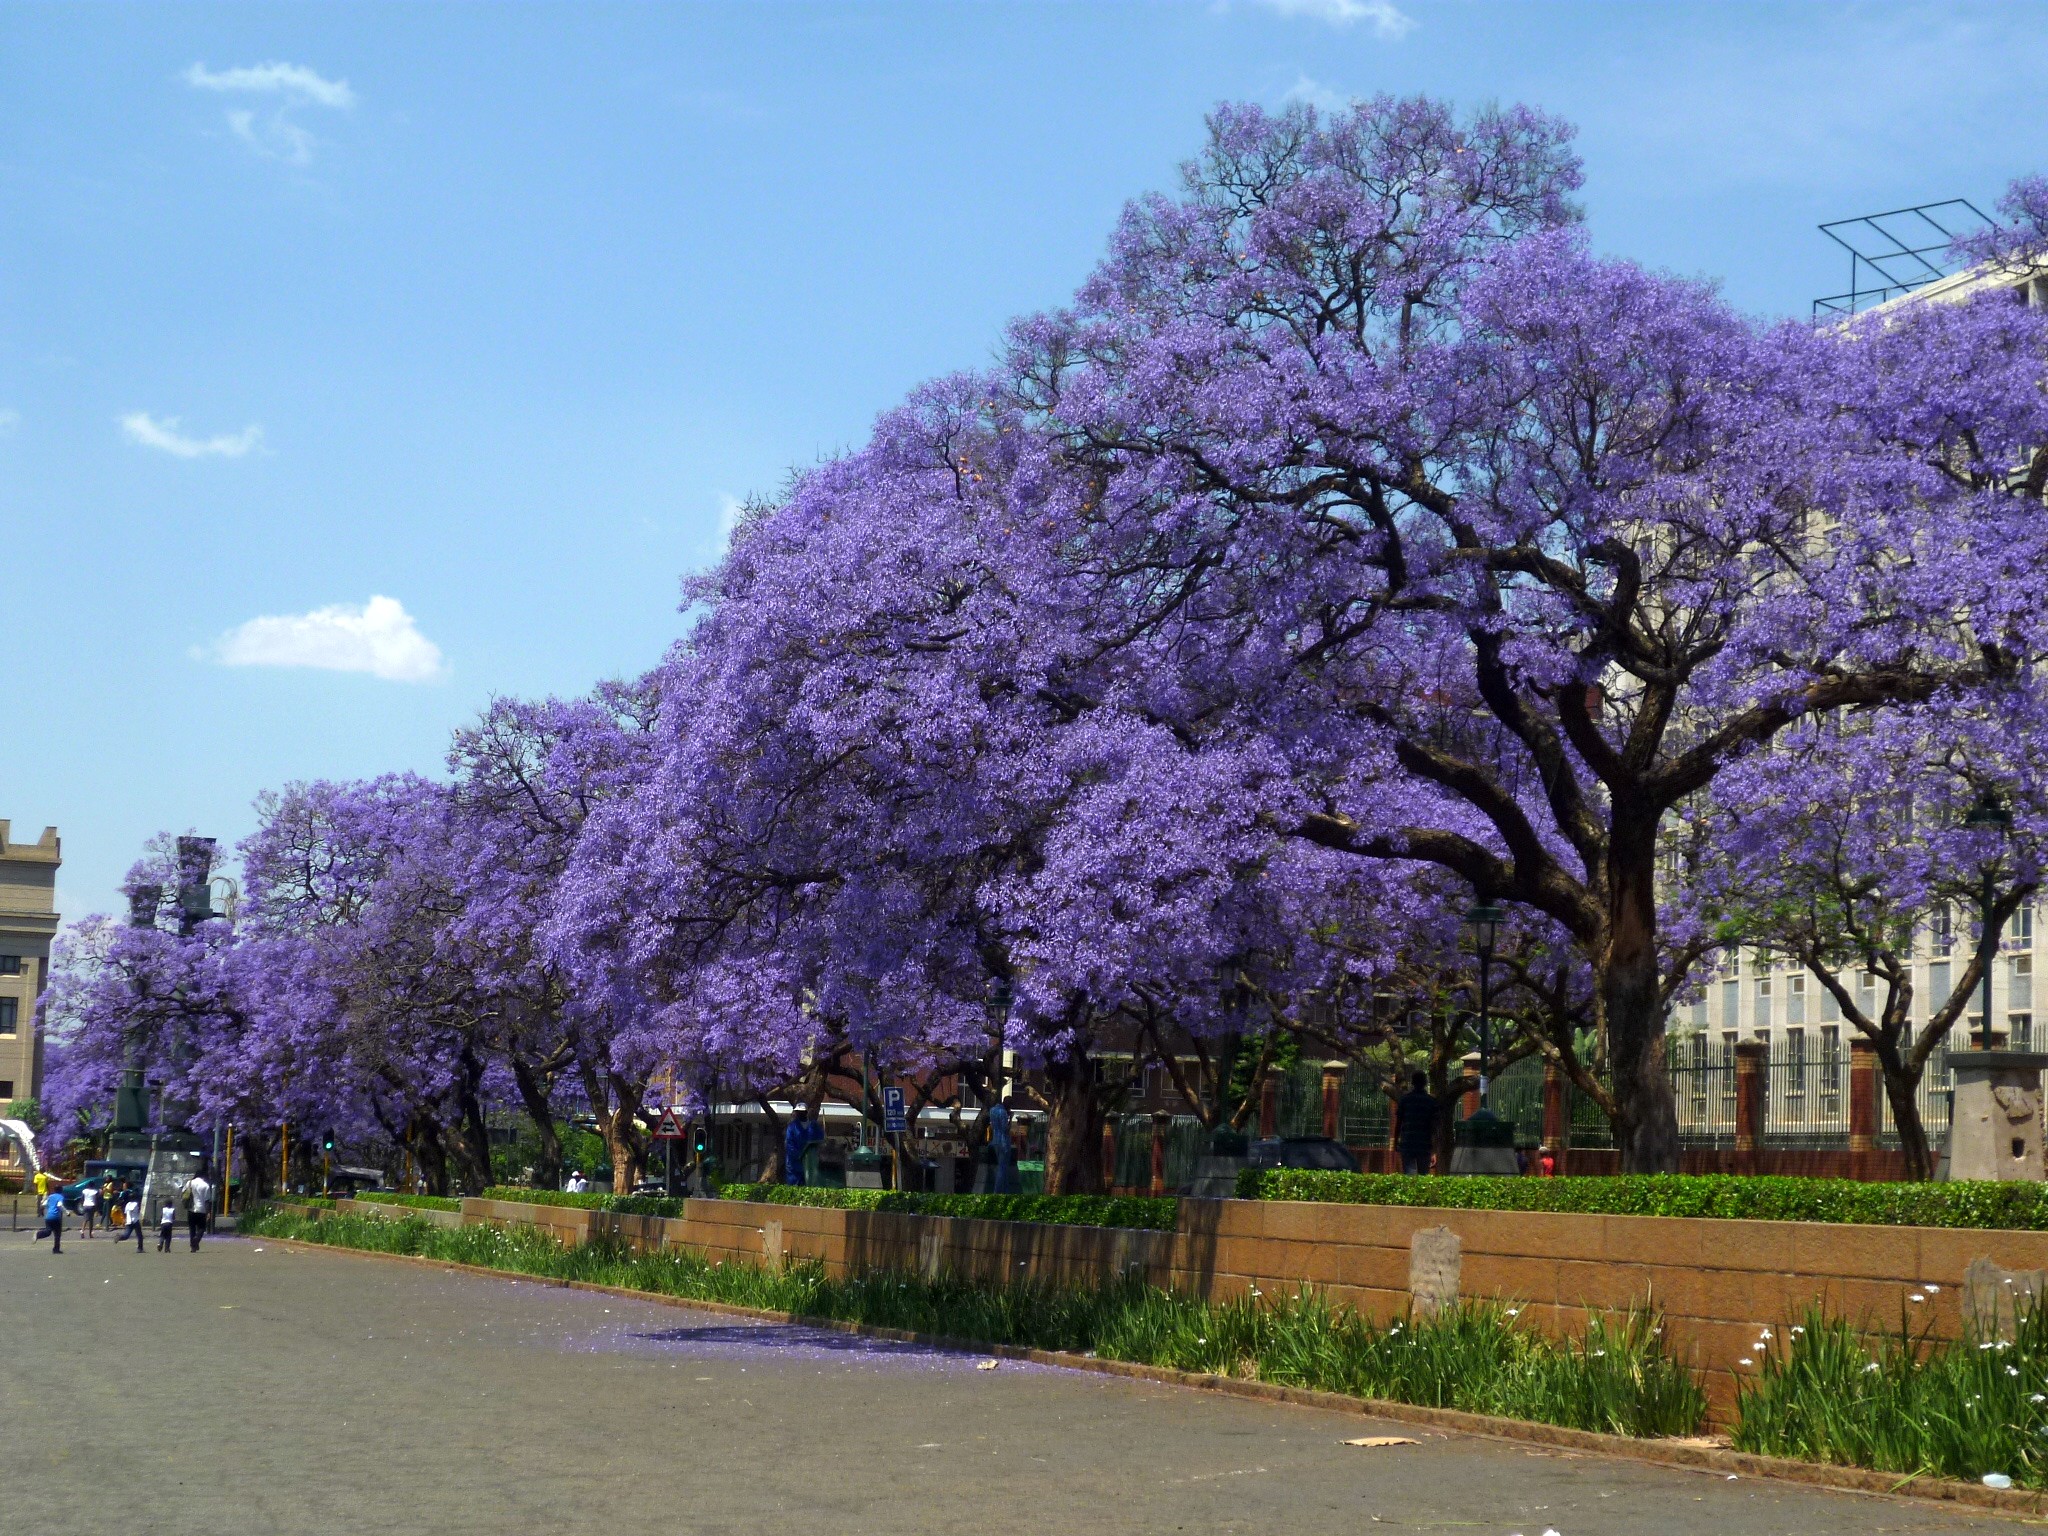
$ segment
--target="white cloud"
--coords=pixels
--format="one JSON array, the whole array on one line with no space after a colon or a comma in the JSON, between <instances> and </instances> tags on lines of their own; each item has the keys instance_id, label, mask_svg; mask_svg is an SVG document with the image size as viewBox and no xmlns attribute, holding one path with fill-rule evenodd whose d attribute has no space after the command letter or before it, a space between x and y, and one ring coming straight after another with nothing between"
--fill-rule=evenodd
<instances>
[{"instance_id":1,"label":"white cloud","mask_svg":"<svg viewBox=\"0 0 2048 1536\"><path fill-rule=\"evenodd\" d=\"M346 80L330 81L304 66L275 61L257 65L209 71L203 63L195 63L186 71L185 79L192 87L219 92L240 92L281 95L292 100L304 101L335 109L352 108L356 97Z\"/></svg>"},{"instance_id":2,"label":"white cloud","mask_svg":"<svg viewBox=\"0 0 2048 1536\"><path fill-rule=\"evenodd\" d=\"M231 132L258 155L298 166L311 162L317 139L291 115L302 106L346 111L355 105L355 93L345 80L328 80L306 66L276 61L215 71L198 62L190 66L183 77L192 88L218 93L270 97L273 103L260 112L254 107L227 108L224 116Z\"/></svg>"},{"instance_id":3,"label":"white cloud","mask_svg":"<svg viewBox=\"0 0 2048 1536\"><path fill-rule=\"evenodd\" d=\"M1326 113L1343 112L1350 107L1352 98L1302 73L1284 95L1282 100L1287 103L1303 102L1312 105Z\"/></svg>"},{"instance_id":4,"label":"white cloud","mask_svg":"<svg viewBox=\"0 0 2048 1536\"><path fill-rule=\"evenodd\" d=\"M123 431L131 441L188 459L212 457L240 458L261 443L261 426L251 425L238 432L201 439L178 432L179 418L171 417L158 420L146 412L134 412L120 418Z\"/></svg>"},{"instance_id":5,"label":"white cloud","mask_svg":"<svg viewBox=\"0 0 2048 1536\"><path fill-rule=\"evenodd\" d=\"M1415 29L1417 22L1389 0L1261 0L1264 4L1284 15L1303 17L1338 26L1348 26L1358 22L1367 22L1380 38L1396 41Z\"/></svg>"},{"instance_id":6,"label":"white cloud","mask_svg":"<svg viewBox=\"0 0 2048 1536\"><path fill-rule=\"evenodd\" d=\"M220 637L211 653L220 664L233 666L305 667L366 673L394 682L431 682L447 675L441 650L420 632L398 599L373 595L365 605L334 604L299 615L264 616L251 619Z\"/></svg>"}]
</instances>

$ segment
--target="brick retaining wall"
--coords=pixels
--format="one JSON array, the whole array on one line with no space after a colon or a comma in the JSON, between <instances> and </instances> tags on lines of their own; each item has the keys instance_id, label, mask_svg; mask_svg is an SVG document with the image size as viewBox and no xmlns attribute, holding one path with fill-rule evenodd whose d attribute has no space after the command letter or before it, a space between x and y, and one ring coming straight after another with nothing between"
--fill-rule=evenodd
<instances>
[{"instance_id":1,"label":"brick retaining wall","mask_svg":"<svg viewBox=\"0 0 2048 1536\"><path fill-rule=\"evenodd\" d=\"M758 1263L816 1260L835 1276L871 1269L957 1274L994 1283L1019 1276L1082 1284L1136 1269L1150 1282L1224 1301L1251 1289L1281 1296L1306 1283L1382 1322L1407 1308L1411 1239L1424 1228L1449 1228L1462 1243L1461 1295L1520 1302L1529 1321L1556 1335L1576 1332L1588 1312L1651 1303L1662 1309L1672 1342L1707 1371L1710 1395L1723 1411L1761 1329L1796 1324L1809 1305L1893 1331L1902 1319L1940 1339L1960 1336L1963 1272L1978 1257L2014 1270L2048 1270L2048 1233L1250 1201L1184 1201L1176 1230L1161 1232L1006 1222L736 1201L690 1200L680 1218L627 1216L563 1207L465 1199L462 1220L538 1225L570 1244L607 1234L645 1251L684 1246L712 1258Z\"/></svg>"}]
</instances>

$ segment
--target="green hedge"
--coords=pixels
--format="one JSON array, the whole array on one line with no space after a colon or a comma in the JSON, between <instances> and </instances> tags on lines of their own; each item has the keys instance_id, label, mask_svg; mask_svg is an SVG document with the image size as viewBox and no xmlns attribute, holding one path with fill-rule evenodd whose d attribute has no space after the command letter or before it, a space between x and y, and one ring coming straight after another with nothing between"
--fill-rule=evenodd
<instances>
[{"instance_id":1,"label":"green hedge","mask_svg":"<svg viewBox=\"0 0 2048 1536\"><path fill-rule=\"evenodd\" d=\"M805 1186L727 1184L721 1191L721 1198L815 1207L903 1212L927 1215L1054 1224L1168 1230L1175 1226L1177 1202L1171 1198L1080 1196L938 1194Z\"/></svg>"},{"instance_id":2,"label":"green hedge","mask_svg":"<svg viewBox=\"0 0 2048 1536\"><path fill-rule=\"evenodd\" d=\"M547 1205L612 1212L624 1214L678 1217L684 1213L684 1199L653 1196L618 1195L607 1192L574 1193L509 1186L493 1186L483 1191L483 1198L518 1203Z\"/></svg>"},{"instance_id":3,"label":"green hedge","mask_svg":"<svg viewBox=\"0 0 2048 1536\"><path fill-rule=\"evenodd\" d=\"M1960 1228L2048 1230L2048 1184L2015 1182L1869 1183L1839 1179L1690 1175L1543 1178L1507 1176L1411 1176L1323 1171L1246 1169L1240 1172L1237 1192L1241 1198L1337 1203Z\"/></svg>"},{"instance_id":4,"label":"green hedge","mask_svg":"<svg viewBox=\"0 0 2048 1536\"><path fill-rule=\"evenodd\" d=\"M390 1191L361 1191L352 1198L359 1201L418 1209L445 1211L461 1211L461 1200L457 1198L405 1193Z\"/></svg>"}]
</instances>

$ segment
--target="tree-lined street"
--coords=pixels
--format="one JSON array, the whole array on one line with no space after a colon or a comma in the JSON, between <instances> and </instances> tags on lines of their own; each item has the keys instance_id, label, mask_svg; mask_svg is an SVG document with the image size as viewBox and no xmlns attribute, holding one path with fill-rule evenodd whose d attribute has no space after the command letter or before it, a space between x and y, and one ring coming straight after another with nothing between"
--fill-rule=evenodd
<instances>
[{"instance_id":1,"label":"tree-lined street","mask_svg":"<svg viewBox=\"0 0 2048 1536\"><path fill-rule=\"evenodd\" d=\"M100 1241L67 1243L62 1269L25 1237L0 1244L0 1326L11 1343L0 1403L15 1440L8 1473L10 1528L40 1536L141 1529L164 1536L356 1532L512 1533L935 1532L1022 1526L1060 1533L1440 1531L1692 1536L1731 1530L1820 1536L2005 1530L2008 1522L1890 1501L1646 1467L1080 1373L959 1356L534 1284L234 1239L160 1258ZM1383 1432L1416 1436L1415 1446L1352 1448L1344 1438Z\"/></svg>"}]
</instances>

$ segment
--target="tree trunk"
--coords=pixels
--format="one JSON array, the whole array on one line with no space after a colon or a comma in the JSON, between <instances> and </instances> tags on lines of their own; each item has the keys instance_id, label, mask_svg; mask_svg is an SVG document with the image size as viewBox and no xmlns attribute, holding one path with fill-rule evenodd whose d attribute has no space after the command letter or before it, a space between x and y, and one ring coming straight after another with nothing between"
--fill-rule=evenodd
<instances>
[{"instance_id":1,"label":"tree trunk","mask_svg":"<svg viewBox=\"0 0 2048 1536\"><path fill-rule=\"evenodd\" d=\"M1910 1180L1927 1180L1933 1177L1932 1152L1917 1101L1917 1090L1923 1073L1911 1067L1896 1049L1880 1044L1877 1053L1884 1090L1892 1111L1906 1165L1906 1177Z\"/></svg>"},{"instance_id":2,"label":"tree trunk","mask_svg":"<svg viewBox=\"0 0 2048 1536\"><path fill-rule=\"evenodd\" d=\"M512 1062L514 1077L525 1109L536 1127L538 1150L533 1176L536 1188L559 1189L562 1183L563 1154L559 1130L553 1118L546 1088L528 1063L515 1055Z\"/></svg>"},{"instance_id":3,"label":"tree trunk","mask_svg":"<svg viewBox=\"0 0 2048 1536\"><path fill-rule=\"evenodd\" d=\"M1102 1193L1104 1189L1101 1150L1103 1116L1092 1079L1092 1064L1083 1050L1077 1049L1068 1057L1048 1062L1044 1072L1048 1110L1046 1145L1046 1193L1061 1195Z\"/></svg>"},{"instance_id":4,"label":"tree trunk","mask_svg":"<svg viewBox=\"0 0 2048 1536\"><path fill-rule=\"evenodd\" d=\"M1655 817L1638 826L1640 818L1616 816L1609 858L1610 902L1606 943L1596 958L1595 991L1608 1040L1616 1112L1613 1120L1623 1173L1673 1173L1678 1168L1678 1136L1675 1102L1668 1071L1655 909Z\"/></svg>"}]
</instances>

